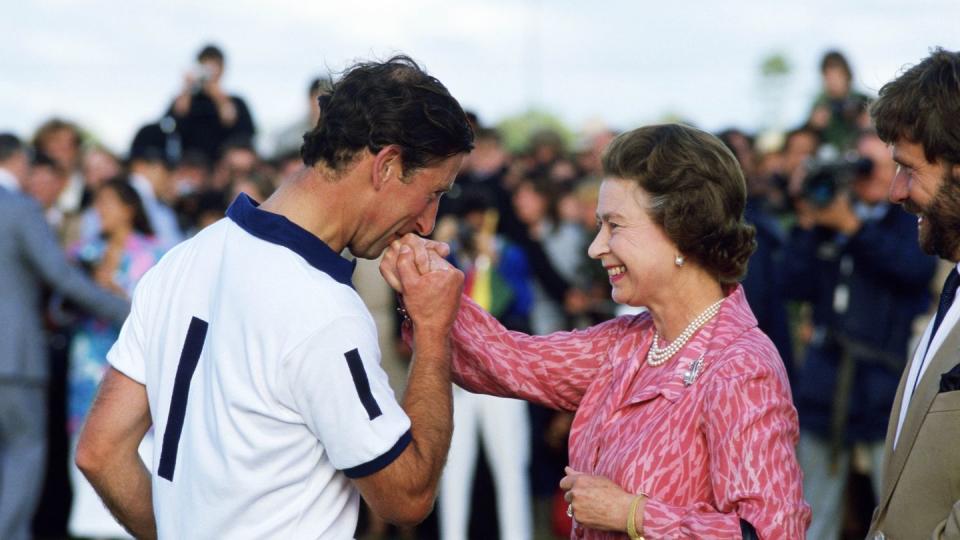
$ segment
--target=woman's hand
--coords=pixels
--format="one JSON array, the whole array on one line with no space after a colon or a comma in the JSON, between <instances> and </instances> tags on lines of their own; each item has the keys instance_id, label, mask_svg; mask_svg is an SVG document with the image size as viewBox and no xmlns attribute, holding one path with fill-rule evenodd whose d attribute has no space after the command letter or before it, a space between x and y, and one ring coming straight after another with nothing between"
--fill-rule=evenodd
<instances>
[{"instance_id":1,"label":"woman's hand","mask_svg":"<svg viewBox=\"0 0 960 540\"><path fill-rule=\"evenodd\" d=\"M417 271L421 274L425 274L433 270L446 269L451 266L442 259L450 254L450 247L446 244L422 238L412 233L408 233L402 239L395 241L384 253L379 266L380 273L396 292L402 294L404 293L397 266L400 250L404 246L410 247L413 251Z\"/></svg>"},{"instance_id":2,"label":"woman's hand","mask_svg":"<svg viewBox=\"0 0 960 540\"><path fill-rule=\"evenodd\" d=\"M565 490L565 499L571 506L573 517L579 524L592 529L614 531L626 531L627 518L632 501L636 495L627 492L606 477L583 474L569 467L565 467L566 476L560 482L560 488ZM637 519L638 528L642 527L642 519ZM642 515L642 501L637 514Z\"/></svg>"}]
</instances>

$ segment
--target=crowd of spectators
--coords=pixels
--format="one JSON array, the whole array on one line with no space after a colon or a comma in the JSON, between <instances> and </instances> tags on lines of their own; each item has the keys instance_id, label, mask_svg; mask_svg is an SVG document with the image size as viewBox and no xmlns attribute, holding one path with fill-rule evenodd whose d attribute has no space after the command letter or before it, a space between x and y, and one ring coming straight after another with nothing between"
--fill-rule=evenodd
<instances>
[{"instance_id":1,"label":"crowd of spectators","mask_svg":"<svg viewBox=\"0 0 960 540\"><path fill-rule=\"evenodd\" d=\"M808 119L787 133L762 136L734 126L717 134L739 160L749 187L747 219L757 228L757 247L743 284L760 326L776 344L789 372L802 431L798 454L804 472L806 497L814 509L810 538L839 538L845 529L864 532L878 484L879 460L889 412L918 322L930 309L930 287L937 265L916 246L916 221L884 198L895 171L888 150L872 130L866 113L870 98L854 90L851 66L840 52L831 51L822 58L823 92L813 100ZM87 275L85 281L63 286L68 274L54 274L37 264L32 268L43 284L35 312L20 314L45 321L47 368L39 376L10 373L44 387L47 434L31 435L48 449L43 496L20 485L29 502L20 514L40 505L32 526L39 537L116 537L123 536L71 462L71 446L105 365L104 355L120 328L107 309L90 314L91 291L129 299L139 277L169 249L222 217L239 192L263 202L281 181L304 167L298 152L303 135L319 118L318 98L330 87L330 77L318 77L307 86L305 117L276 136L274 156L260 156L253 141L258 135L251 106L220 85L227 58L219 48L206 45L163 117L138 129L126 153L117 155L91 139L82 127L58 117L44 122L31 137L0 134L0 189L32 198L48 229L59 240L63 257ZM511 328L538 334L589 326L623 312L610 298L606 272L585 255L595 231L601 153L616 129L591 129L570 141L550 130L536 132L523 152L508 152L497 130L471 115L477 141L453 189L441 203L434 237L452 245L452 257L467 276L465 291ZM563 474L571 416L519 402L456 392L456 428L436 518L416 530L396 531L368 516L358 533L367 537L552 538L569 534L557 485ZM380 326L384 365L397 391L402 392L406 351L398 336L391 295L370 263L360 262L356 283ZM10 506L11 495L0 491L0 506ZM9 443L0 428L0 455ZM847 483L859 475L873 482ZM151 452L148 439L140 451Z\"/></svg>"}]
</instances>

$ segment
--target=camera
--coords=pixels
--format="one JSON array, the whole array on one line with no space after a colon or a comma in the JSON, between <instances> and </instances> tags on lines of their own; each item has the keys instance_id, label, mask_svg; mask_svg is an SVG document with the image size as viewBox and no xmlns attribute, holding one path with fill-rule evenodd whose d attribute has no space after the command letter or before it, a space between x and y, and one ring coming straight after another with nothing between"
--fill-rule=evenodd
<instances>
[{"instance_id":1,"label":"camera","mask_svg":"<svg viewBox=\"0 0 960 540\"><path fill-rule=\"evenodd\" d=\"M854 153L849 153L842 157L819 157L808 160L805 165L806 173L802 182L801 197L816 208L823 208L829 205L838 195L847 191L851 183L858 179L867 177L872 173L874 165L872 160Z\"/></svg>"},{"instance_id":2,"label":"camera","mask_svg":"<svg viewBox=\"0 0 960 540\"><path fill-rule=\"evenodd\" d=\"M198 64L192 69L193 81L193 85L192 90L195 95L202 92L205 85L211 79L213 74L211 69L206 65L202 64Z\"/></svg>"}]
</instances>

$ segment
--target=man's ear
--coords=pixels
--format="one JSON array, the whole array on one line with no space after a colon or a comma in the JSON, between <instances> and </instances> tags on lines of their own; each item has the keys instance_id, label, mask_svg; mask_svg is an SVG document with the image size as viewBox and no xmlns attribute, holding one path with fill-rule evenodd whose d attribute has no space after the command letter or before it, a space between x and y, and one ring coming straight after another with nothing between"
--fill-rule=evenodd
<instances>
[{"instance_id":1,"label":"man's ear","mask_svg":"<svg viewBox=\"0 0 960 540\"><path fill-rule=\"evenodd\" d=\"M400 147L396 145L388 145L382 149L374 156L373 167L371 172L373 184L376 190L380 190L388 181L401 179L403 175L403 170Z\"/></svg>"}]
</instances>

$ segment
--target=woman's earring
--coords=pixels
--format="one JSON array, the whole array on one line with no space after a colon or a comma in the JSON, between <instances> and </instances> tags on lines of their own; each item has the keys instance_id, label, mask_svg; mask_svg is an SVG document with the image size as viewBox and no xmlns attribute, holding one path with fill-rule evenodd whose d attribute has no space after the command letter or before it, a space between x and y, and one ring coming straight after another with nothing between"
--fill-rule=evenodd
<instances>
[{"instance_id":1,"label":"woman's earring","mask_svg":"<svg viewBox=\"0 0 960 540\"><path fill-rule=\"evenodd\" d=\"M677 254L674 261L676 266L681 267L683 266L685 261L684 257L680 254Z\"/></svg>"}]
</instances>

